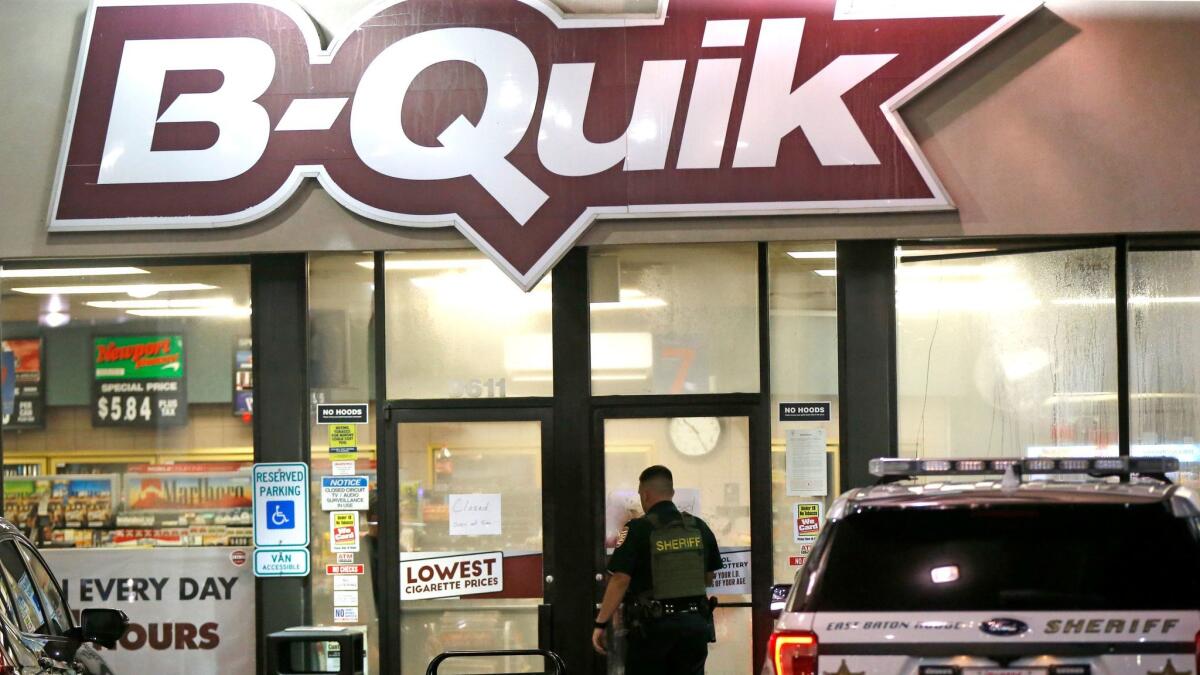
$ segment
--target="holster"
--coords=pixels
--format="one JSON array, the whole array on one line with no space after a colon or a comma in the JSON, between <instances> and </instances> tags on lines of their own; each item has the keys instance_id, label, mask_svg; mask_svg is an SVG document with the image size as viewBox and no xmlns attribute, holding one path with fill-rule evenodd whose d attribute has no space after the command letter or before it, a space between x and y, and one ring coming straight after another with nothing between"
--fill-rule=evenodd
<instances>
[{"instance_id":1,"label":"holster","mask_svg":"<svg viewBox=\"0 0 1200 675\"><path fill-rule=\"evenodd\" d=\"M623 622L627 629L629 635L642 639L647 639L649 622L653 619L648 601L635 600L626 602L622 607L623 615Z\"/></svg>"},{"instance_id":2,"label":"holster","mask_svg":"<svg viewBox=\"0 0 1200 675\"><path fill-rule=\"evenodd\" d=\"M708 627L708 643L716 643L715 619L714 616L718 601L716 597L709 597L707 604L708 610L705 614Z\"/></svg>"}]
</instances>

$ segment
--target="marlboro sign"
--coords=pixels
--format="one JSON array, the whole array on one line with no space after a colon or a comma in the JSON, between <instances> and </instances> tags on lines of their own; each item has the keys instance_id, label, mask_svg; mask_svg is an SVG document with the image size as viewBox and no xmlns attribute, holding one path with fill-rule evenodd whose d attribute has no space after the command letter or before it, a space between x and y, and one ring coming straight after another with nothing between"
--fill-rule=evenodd
<instances>
[{"instance_id":1,"label":"marlboro sign","mask_svg":"<svg viewBox=\"0 0 1200 675\"><path fill-rule=\"evenodd\" d=\"M655 18L564 17L548 0L393 0L371 6L326 46L311 20L288 0L210 2L95 0L88 15L49 221L51 231L225 227L253 221L282 206L306 178L314 178L343 206L367 218L402 226L455 226L527 290L535 284L596 218L948 209L953 205L897 113L900 106L1033 10L1036 5L985 16L912 16L882 18L842 11L851 0L664 0ZM978 14L977 2L959 2L959 11Z\"/></svg>"}]
</instances>

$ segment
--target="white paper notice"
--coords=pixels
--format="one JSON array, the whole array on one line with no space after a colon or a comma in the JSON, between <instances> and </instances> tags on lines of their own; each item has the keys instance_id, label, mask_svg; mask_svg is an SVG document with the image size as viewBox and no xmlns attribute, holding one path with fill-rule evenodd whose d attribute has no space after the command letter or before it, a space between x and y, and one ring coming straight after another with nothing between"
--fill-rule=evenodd
<instances>
[{"instance_id":1,"label":"white paper notice","mask_svg":"<svg viewBox=\"0 0 1200 675\"><path fill-rule=\"evenodd\" d=\"M675 490L673 501L677 508L681 511L696 515L701 514L701 507L700 490L695 488L679 488Z\"/></svg>"},{"instance_id":2,"label":"white paper notice","mask_svg":"<svg viewBox=\"0 0 1200 675\"><path fill-rule=\"evenodd\" d=\"M786 431L786 496L827 496L826 434L823 428L814 429L791 429Z\"/></svg>"},{"instance_id":3,"label":"white paper notice","mask_svg":"<svg viewBox=\"0 0 1200 675\"><path fill-rule=\"evenodd\" d=\"M501 494L481 494L450 494L449 499L449 535L456 536L500 535L502 533Z\"/></svg>"}]
</instances>

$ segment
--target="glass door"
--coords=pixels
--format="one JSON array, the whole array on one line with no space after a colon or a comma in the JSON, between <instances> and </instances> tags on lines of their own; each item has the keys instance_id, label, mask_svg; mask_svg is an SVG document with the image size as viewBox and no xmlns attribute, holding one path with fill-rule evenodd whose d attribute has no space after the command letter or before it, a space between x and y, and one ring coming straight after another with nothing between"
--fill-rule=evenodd
<instances>
[{"instance_id":1,"label":"glass door","mask_svg":"<svg viewBox=\"0 0 1200 675\"><path fill-rule=\"evenodd\" d=\"M546 534L543 488L545 477L544 450L549 444L548 414L539 410L511 411L418 411L400 411L394 435L398 472L400 635L401 672L423 672L432 658L445 651L530 649L544 645L539 619L544 598L544 542ZM544 671L540 658L498 657L446 661L439 673L515 673Z\"/></svg>"},{"instance_id":2,"label":"glass door","mask_svg":"<svg viewBox=\"0 0 1200 675\"><path fill-rule=\"evenodd\" d=\"M710 645L707 673L748 673L752 671L751 541L750 422L749 416L699 416L688 412L689 416L638 418L603 418L601 434L604 456L604 561L612 553L625 522L642 515L637 489L639 473L648 466L663 464L673 472L676 506L705 520L716 536L725 564L707 593L720 601L715 615L717 642ZM621 632L618 628L615 650L608 660L608 674L623 674Z\"/></svg>"}]
</instances>

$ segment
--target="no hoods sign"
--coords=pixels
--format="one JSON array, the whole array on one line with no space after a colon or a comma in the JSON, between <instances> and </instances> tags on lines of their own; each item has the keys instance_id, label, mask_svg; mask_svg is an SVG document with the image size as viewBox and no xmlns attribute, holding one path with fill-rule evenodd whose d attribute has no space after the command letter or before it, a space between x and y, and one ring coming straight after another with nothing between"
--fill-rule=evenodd
<instances>
[{"instance_id":1,"label":"no hoods sign","mask_svg":"<svg viewBox=\"0 0 1200 675\"><path fill-rule=\"evenodd\" d=\"M401 561L401 600L414 600L494 593L503 591L503 552L486 552L461 555Z\"/></svg>"}]
</instances>

